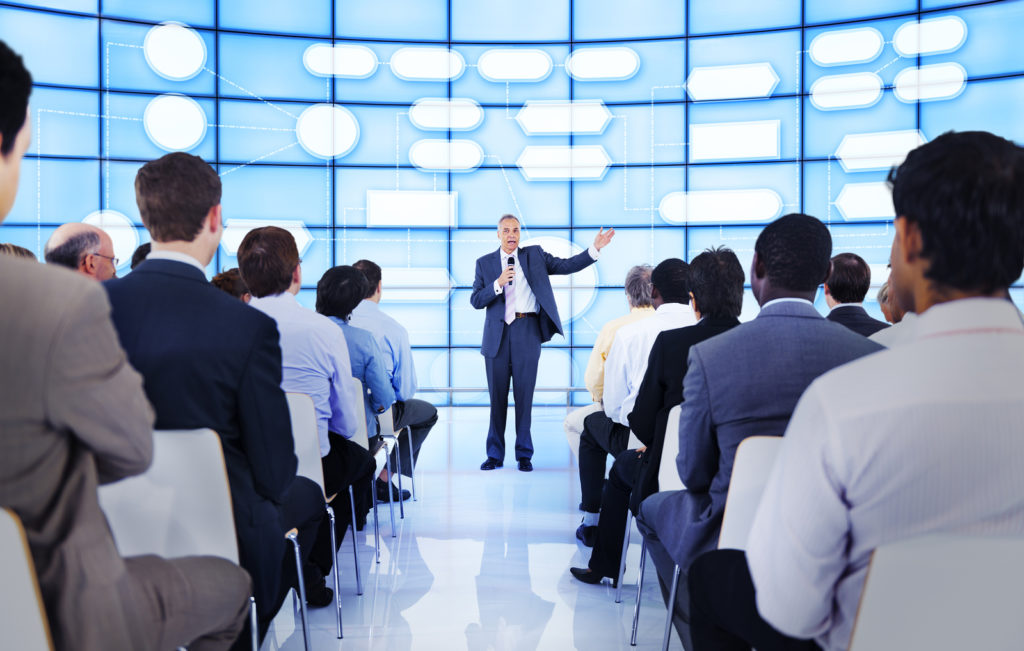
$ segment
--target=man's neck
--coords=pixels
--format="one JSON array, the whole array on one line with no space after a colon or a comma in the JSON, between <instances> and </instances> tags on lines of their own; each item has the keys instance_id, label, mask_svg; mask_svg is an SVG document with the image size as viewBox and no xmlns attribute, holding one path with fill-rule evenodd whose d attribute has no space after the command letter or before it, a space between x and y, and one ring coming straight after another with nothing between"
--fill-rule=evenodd
<instances>
[{"instance_id":1,"label":"man's neck","mask_svg":"<svg viewBox=\"0 0 1024 651\"><path fill-rule=\"evenodd\" d=\"M769 287L765 287L758 298L759 305L763 306L771 301L779 299L800 299L813 303L817 290L799 292L781 288Z\"/></svg>"},{"instance_id":2,"label":"man's neck","mask_svg":"<svg viewBox=\"0 0 1024 651\"><path fill-rule=\"evenodd\" d=\"M198 241L188 242L181 241L161 242L154 241L152 243L152 251L166 251L179 253L187 255L199 261L203 267L207 266L212 258L212 252L206 250L202 243Z\"/></svg>"}]
</instances>

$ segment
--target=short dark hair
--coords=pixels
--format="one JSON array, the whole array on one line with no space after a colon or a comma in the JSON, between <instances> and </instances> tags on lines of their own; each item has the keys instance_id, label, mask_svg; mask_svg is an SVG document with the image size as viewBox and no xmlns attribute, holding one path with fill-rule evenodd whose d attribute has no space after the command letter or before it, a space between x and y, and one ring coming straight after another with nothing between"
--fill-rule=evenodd
<instances>
[{"instance_id":1,"label":"short dark hair","mask_svg":"<svg viewBox=\"0 0 1024 651\"><path fill-rule=\"evenodd\" d=\"M236 298L240 299L250 291L242 279L238 267L223 271L215 276L211 279L211 284L222 291L231 295Z\"/></svg>"},{"instance_id":2,"label":"short dark hair","mask_svg":"<svg viewBox=\"0 0 1024 651\"><path fill-rule=\"evenodd\" d=\"M366 278L368 285L364 298L369 298L375 294L378 286L381 282L382 276L382 271L380 266L370 260L362 259L355 262L352 266L356 269L363 273Z\"/></svg>"},{"instance_id":3,"label":"short dark hair","mask_svg":"<svg viewBox=\"0 0 1024 651\"><path fill-rule=\"evenodd\" d=\"M147 163L140 168L135 179L136 200L143 223L149 231L153 240L160 242L179 241L192 242L201 231L203 222L210 209L220 204L222 188L220 178L211 166L199 157L181 152L173 152Z\"/></svg>"},{"instance_id":4,"label":"short dark hair","mask_svg":"<svg viewBox=\"0 0 1024 651\"><path fill-rule=\"evenodd\" d=\"M829 270L832 242L831 236L826 226L819 219L800 213L791 213L780 218L765 227L756 240L755 251L768 277L774 285L780 288L799 292L812 291L825 281Z\"/></svg>"},{"instance_id":5,"label":"short dark hair","mask_svg":"<svg viewBox=\"0 0 1024 651\"><path fill-rule=\"evenodd\" d=\"M248 232L239 246L237 258L242 279L254 297L263 297L282 293L290 287L293 273L300 261L294 237L289 231L275 226L269 226L254 229Z\"/></svg>"},{"instance_id":6,"label":"short dark hair","mask_svg":"<svg viewBox=\"0 0 1024 651\"><path fill-rule=\"evenodd\" d=\"M98 232L90 229L70 237L58 246L44 249L44 258L46 263L62 266L77 270L82 259L86 254L98 252L101 242Z\"/></svg>"},{"instance_id":7,"label":"short dark hair","mask_svg":"<svg viewBox=\"0 0 1024 651\"><path fill-rule=\"evenodd\" d=\"M316 311L326 316L340 318L346 321L355 308L365 297L368 282L364 274L352 266L336 266L326 271L317 284L316 305Z\"/></svg>"},{"instance_id":8,"label":"short dark hair","mask_svg":"<svg viewBox=\"0 0 1024 651\"><path fill-rule=\"evenodd\" d=\"M889 172L896 216L917 224L922 236L922 255L929 263L924 276L938 285L959 290L989 293L1009 287L1021 274L1024 263L1024 149L1008 140L983 131L959 132L950 131L910 152L903 163Z\"/></svg>"},{"instance_id":9,"label":"short dark hair","mask_svg":"<svg viewBox=\"0 0 1024 651\"><path fill-rule=\"evenodd\" d=\"M29 97L32 87L32 78L25 66L22 58L7 46L4 42L0 41L0 113L0 155L6 156L11 152L17 135L25 123Z\"/></svg>"},{"instance_id":10,"label":"short dark hair","mask_svg":"<svg viewBox=\"0 0 1024 651\"><path fill-rule=\"evenodd\" d=\"M0 243L0 255L8 255L16 257L20 257L33 260L38 261L36 255L30 250L17 244L9 243Z\"/></svg>"},{"instance_id":11,"label":"short dark hair","mask_svg":"<svg viewBox=\"0 0 1024 651\"><path fill-rule=\"evenodd\" d=\"M151 242L146 242L137 247L132 256L130 266L131 269L135 269L139 264L144 261L151 251Z\"/></svg>"},{"instance_id":12,"label":"short dark hair","mask_svg":"<svg viewBox=\"0 0 1024 651\"><path fill-rule=\"evenodd\" d=\"M664 302L688 304L690 287L689 282L689 265L684 261L678 258L668 258L657 265L651 273L651 283L658 291Z\"/></svg>"},{"instance_id":13,"label":"short dark hair","mask_svg":"<svg viewBox=\"0 0 1024 651\"><path fill-rule=\"evenodd\" d=\"M689 283L698 309L702 317L719 318L736 318L741 314L742 307L745 275L742 266L734 252L726 247L709 248L696 256L691 262L689 268Z\"/></svg>"},{"instance_id":14,"label":"short dark hair","mask_svg":"<svg viewBox=\"0 0 1024 651\"><path fill-rule=\"evenodd\" d=\"M832 298L840 303L862 303L870 287L871 272L870 268L864 259L853 253L839 253L831 259L832 267L827 283Z\"/></svg>"}]
</instances>

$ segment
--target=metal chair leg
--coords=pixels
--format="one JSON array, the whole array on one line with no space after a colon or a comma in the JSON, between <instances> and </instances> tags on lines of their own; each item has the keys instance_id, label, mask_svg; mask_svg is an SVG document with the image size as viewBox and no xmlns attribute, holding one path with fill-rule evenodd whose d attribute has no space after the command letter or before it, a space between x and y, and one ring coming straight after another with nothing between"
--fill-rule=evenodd
<instances>
[{"instance_id":1,"label":"metal chair leg","mask_svg":"<svg viewBox=\"0 0 1024 651\"><path fill-rule=\"evenodd\" d=\"M627 558L627 554L630 542L632 523L632 513L628 512L622 549L618 573L615 601L615 603L621 603L621 597L624 574Z\"/></svg>"},{"instance_id":2,"label":"metal chair leg","mask_svg":"<svg viewBox=\"0 0 1024 651\"><path fill-rule=\"evenodd\" d=\"M252 651L259 651L258 628L258 622L256 604L254 597L250 596L249 600L250 616L251 641Z\"/></svg>"},{"instance_id":3,"label":"metal chair leg","mask_svg":"<svg viewBox=\"0 0 1024 651\"><path fill-rule=\"evenodd\" d=\"M411 428L407 426L404 430L407 432L408 446L410 450L410 469L411 491L413 501L418 501L416 490L415 477L415 460L411 437Z\"/></svg>"},{"instance_id":4,"label":"metal chair leg","mask_svg":"<svg viewBox=\"0 0 1024 651\"><path fill-rule=\"evenodd\" d=\"M337 634L338 639L343 639L342 616L342 609L340 595L340 588L339 569L337 555L337 548L335 527L336 523L335 514L332 507L326 504L326 510L330 523L330 533L331 545L333 552L333 562L334 586L336 601L336 612Z\"/></svg>"},{"instance_id":5,"label":"metal chair leg","mask_svg":"<svg viewBox=\"0 0 1024 651\"><path fill-rule=\"evenodd\" d=\"M639 566L639 576L635 603L634 610L630 643L631 646L636 646L636 642L638 627L638 622L644 578L644 574L646 555L646 540L643 540L641 547L641 554Z\"/></svg>"},{"instance_id":6,"label":"metal chair leg","mask_svg":"<svg viewBox=\"0 0 1024 651\"><path fill-rule=\"evenodd\" d=\"M378 510L378 503L375 490L375 477L370 479L370 487L372 498L374 517L375 549L376 563L380 564L380 536Z\"/></svg>"},{"instance_id":7,"label":"metal chair leg","mask_svg":"<svg viewBox=\"0 0 1024 651\"><path fill-rule=\"evenodd\" d=\"M349 486L350 502L352 519L351 524L352 537L354 561L357 584L357 595L362 595L363 591L357 541L356 538L356 513L354 497L354 490L351 484ZM372 478L371 485L372 487Z\"/></svg>"},{"instance_id":8,"label":"metal chair leg","mask_svg":"<svg viewBox=\"0 0 1024 651\"><path fill-rule=\"evenodd\" d=\"M674 568L667 608L668 608L662 646L662 651L667 651L669 646L675 604L681 568L677 563Z\"/></svg>"},{"instance_id":9,"label":"metal chair leg","mask_svg":"<svg viewBox=\"0 0 1024 651\"><path fill-rule=\"evenodd\" d=\"M386 474L389 479L387 483L388 503L389 503L391 524L391 536L396 538L397 534L394 513L394 503L390 480L391 475L390 460L390 453L385 458L386 470L387 470Z\"/></svg>"},{"instance_id":10,"label":"metal chair leg","mask_svg":"<svg viewBox=\"0 0 1024 651\"><path fill-rule=\"evenodd\" d=\"M398 481L400 514L400 519L404 519L404 499L402 499L403 492L402 479L401 448L398 435L393 437L395 445L397 468ZM390 489L390 480L389 482L389 491Z\"/></svg>"},{"instance_id":11,"label":"metal chair leg","mask_svg":"<svg viewBox=\"0 0 1024 651\"><path fill-rule=\"evenodd\" d=\"M306 596L299 543L297 539L298 530L294 528L287 532L285 536L293 545L299 591L299 598L301 618L303 629L305 651L311 651L310 634L307 615L306 600Z\"/></svg>"}]
</instances>

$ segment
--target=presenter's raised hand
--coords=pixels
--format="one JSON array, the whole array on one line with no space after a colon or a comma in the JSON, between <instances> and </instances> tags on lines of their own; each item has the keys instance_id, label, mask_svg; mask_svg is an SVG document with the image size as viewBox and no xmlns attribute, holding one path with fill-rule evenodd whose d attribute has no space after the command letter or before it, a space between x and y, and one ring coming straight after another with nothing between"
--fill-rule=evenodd
<instances>
[{"instance_id":1,"label":"presenter's raised hand","mask_svg":"<svg viewBox=\"0 0 1024 651\"><path fill-rule=\"evenodd\" d=\"M599 251L611 241L615 233L614 228L609 228L606 232L602 227L598 234L595 237L593 244L595 249Z\"/></svg>"},{"instance_id":2,"label":"presenter's raised hand","mask_svg":"<svg viewBox=\"0 0 1024 651\"><path fill-rule=\"evenodd\" d=\"M512 266L508 266L497 279L497 283L499 287L505 287L508 283L514 279L515 272L515 268Z\"/></svg>"}]
</instances>

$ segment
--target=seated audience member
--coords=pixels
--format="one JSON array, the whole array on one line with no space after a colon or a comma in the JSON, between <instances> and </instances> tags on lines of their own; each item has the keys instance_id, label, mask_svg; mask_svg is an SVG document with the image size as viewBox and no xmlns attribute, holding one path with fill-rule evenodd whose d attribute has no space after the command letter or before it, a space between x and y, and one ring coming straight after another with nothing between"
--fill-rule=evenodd
<instances>
[{"instance_id":1,"label":"seated audience member","mask_svg":"<svg viewBox=\"0 0 1024 651\"><path fill-rule=\"evenodd\" d=\"M352 266L337 266L327 271L317 283L316 311L326 316L343 330L348 348L353 377L359 379L363 385L365 418L367 422L367 433L377 432L376 414L382 413L394 403L395 395L386 371L383 352L375 337L368 331L351 326L348 321L352 311L365 295L368 285L366 277Z\"/></svg>"},{"instance_id":2,"label":"seated audience member","mask_svg":"<svg viewBox=\"0 0 1024 651\"><path fill-rule=\"evenodd\" d=\"M604 576L617 577L627 513L631 503L638 505L641 499L657 491L657 476L669 410L681 402L687 355L691 346L739 325L738 317L742 308L744 272L735 254L726 247L701 252L689 265L690 304L699 323L693 326L662 331L655 339L633 409L628 416L630 429L645 447L635 450L626 450L617 456L603 488L597 539L587 568L571 568L571 574L585 583L598 583Z\"/></svg>"},{"instance_id":3,"label":"seated audience member","mask_svg":"<svg viewBox=\"0 0 1024 651\"><path fill-rule=\"evenodd\" d=\"M606 323L600 330L593 346L584 375L584 382L594 403L577 409L568 414L563 423L569 445L574 456L579 457L579 443L586 417L603 409L602 405L604 386L604 365L615 334L621 327L653 315L655 311L651 305L651 284L650 279L651 269L650 265L638 265L631 268L625 278L625 291L630 312Z\"/></svg>"},{"instance_id":4,"label":"seated audience member","mask_svg":"<svg viewBox=\"0 0 1024 651\"><path fill-rule=\"evenodd\" d=\"M6 255L31 259L34 261L38 261L34 253L28 249L12 243L0 243L0 255Z\"/></svg>"},{"instance_id":5,"label":"seated audience member","mask_svg":"<svg viewBox=\"0 0 1024 651\"><path fill-rule=\"evenodd\" d=\"M397 399L392 407L393 427L398 431L409 426L411 431L411 442L407 439L401 442L401 469L406 476L411 476L413 461L417 459L423 442L438 419L436 407L425 401L413 398L417 388L416 375L408 333L399 322L382 311L379 305L382 294L382 272L378 265L368 260L358 260L353 266L365 275L368 282L367 294L351 313L349 324L373 333L385 354L385 364ZM383 472L377 485L378 500L386 500L390 478ZM390 489L394 499L409 499L410 492L404 489L400 494L395 486L391 485ZM392 451L390 465L392 469L397 469L397 452Z\"/></svg>"},{"instance_id":6,"label":"seated audience member","mask_svg":"<svg viewBox=\"0 0 1024 651\"><path fill-rule=\"evenodd\" d=\"M229 269L218 274L211 279L211 283L215 287L240 300L245 303L250 303L251 295L246 285L242 279L238 267Z\"/></svg>"},{"instance_id":7,"label":"seated audience member","mask_svg":"<svg viewBox=\"0 0 1024 651\"><path fill-rule=\"evenodd\" d=\"M253 578L261 638L290 587L297 584L293 554L283 535L297 527L303 555L312 555L320 567L330 567L330 540L323 549L312 549L325 516L322 492L310 479L295 476L297 466L287 404L281 386L281 351L274 321L211 286L204 273L222 238L220 179L212 167L197 157L177 151L145 164L136 174L135 189L141 217L152 238L152 251L144 262L127 276L104 283L112 305L112 319L132 365L142 374L147 396L155 408L157 429L211 428L220 436L228 472L241 564ZM308 571L307 597L313 605L328 603L330 591ZM245 647L244 634L238 646Z\"/></svg>"},{"instance_id":8,"label":"seated audience member","mask_svg":"<svg viewBox=\"0 0 1024 651\"><path fill-rule=\"evenodd\" d=\"M917 312L917 339L829 372L810 385L797 406L753 524L746 552L718 550L699 559L691 571L696 649L780 648L787 636L814 639L823 649L847 649L872 552L881 545L928 534L949 533L1002 537L1024 537L1024 480L1019 461L1024 455L1020 424L1024 419L1024 323L1004 294L1024 269L1024 148L986 132L949 132L916 149L889 175L896 217L891 256L890 293Z\"/></svg>"},{"instance_id":9,"label":"seated audience member","mask_svg":"<svg viewBox=\"0 0 1024 651\"><path fill-rule=\"evenodd\" d=\"M133 253L130 264L130 269L133 270L144 261L151 251L152 246L151 242L147 242L138 246Z\"/></svg>"},{"instance_id":10,"label":"seated audience member","mask_svg":"<svg viewBox=\"0 0 1024 651\"><path fill-rule=\"evenodd\" d=\"M375 466L368 451L350 439L357 429L357 419L362 417L362 399L351 383L352 371L345 336L329 319L299 304L296 297L301 287L301 266L297 246L291 232L272 226L250 230L238 248L239 270L252 295L250 305L274 319L279 330L283 372L281 386L284 391L310 395L316 411L319 444L327 495L338 494L339 505L335 508L337 539L339 545L352 516L347 488L351 485L355 496L357 518L362 519L371 506L368 484ZM325 575L331 566L327 564L322 566Z\"/></svg>"},{"instance_id":11,"label":"seated audience member","mask_svg":"<svg viewBox=\"0 0 1024 651\"><path fill-rule=\"evenodd\" d=\"M832 265L831 272L824 286L825 299L831 310L826 319L840 324L866 337L886 328L888 324L870 317L862 305L864 299L870 286L870 268L861 257L853 253L840 253L831 259Z\"/></svg>"},{"instance_id":12,"label":"seated audience member","mask_svg":"<svg viewBox=\"0 0 1024 651\"><path fill-rule=\"evenodd\" d=\"M44 256L46 263L67 267L95 280L102 281L115 277L118 260L114 255L112 239L104 230L90 224L74 222L61 225L54 232L45 245Z\"/></svg>"},{"instance_id":13,"label":"seated audience member","mask_svg":"<svg viewBox=\"0 0 1024 651\"><path fill-rule=\"evenodd\" d=\"M631 411L646 369L650 351L657 336L663 331L695 324L696 319L690 306L688 265L680 259L670 258L658 264L651 274L652 290L650 295L655 315L622 327L615 335L605 366L604 410L586 416L580 442L579 470L582 498L583 521L575 535L585 546L593 546L597 533L602 492L608 454L616 457L626 450L630 433L627 417Z\"/></svg>"},{"instance_id":14,"label":"seated audience member","mask_svg":"<svg viewBox=\"0 0 1024 651\"><path fill-rule=\"evenodd\" d=\"M891 269L890 272L890 290L888 294L887 305L893 320L894 325L873 334L868 338L886 347L891 348L911 341L915 335L916 317L913 305L902 305L899 298L891 289Z\"/></svg>"},{"instance_id":15,"label":"seated audience member","mask_svg":"<svg viewBox=\"0 0 1024 651\"><path fill-rule=\"evenodd\" d=\"M129 365L109 318L110 307L101 285L72 274L14 256L0 255L0 299L6 312L0 322L0 335L6 343L0 351L0 367L9 371L0 398L0 504L16 513L24 528L55 650L97 651L111 649L160 650L186 646L209 651L228 648L242 629L248 610L250 581L243 570L222 558L205 557L165 559L154 556L121 558L98 500L97 486L144 472L151 462L153 412L147 401L139 374ZM30 143L31 126L27 110L32 81L20 58L0 40L0 222L11 209L18 186L20 163ZM4 631L5 643L13 644L9 631Z\"/></svg>"},{"instance_id":16,"label":"seated audience member","mask_svg":"<svg viewBox=\"0 0 1024 651\"><path fill-rule=\"evenodd\" d=\"M642 502L638 522L664 588L670 583L675 563L681 570L675 621L685 648L690 648L686 582L689 565L696 556L716 547L736 449L745 437L757 435L781 436L800 396L811 381L828 370L878 350L882 347L846 328L823 318L812 304L818 286L825 281L829 273L832 242L828 229L816 218L801 214L789 214L766 226L757 239L750 275L752 292L762 309L756 318L690 348L684 384L679 430L679 454L675 463L686 490L656 493Z\"/></svg>"}]
</instances>

